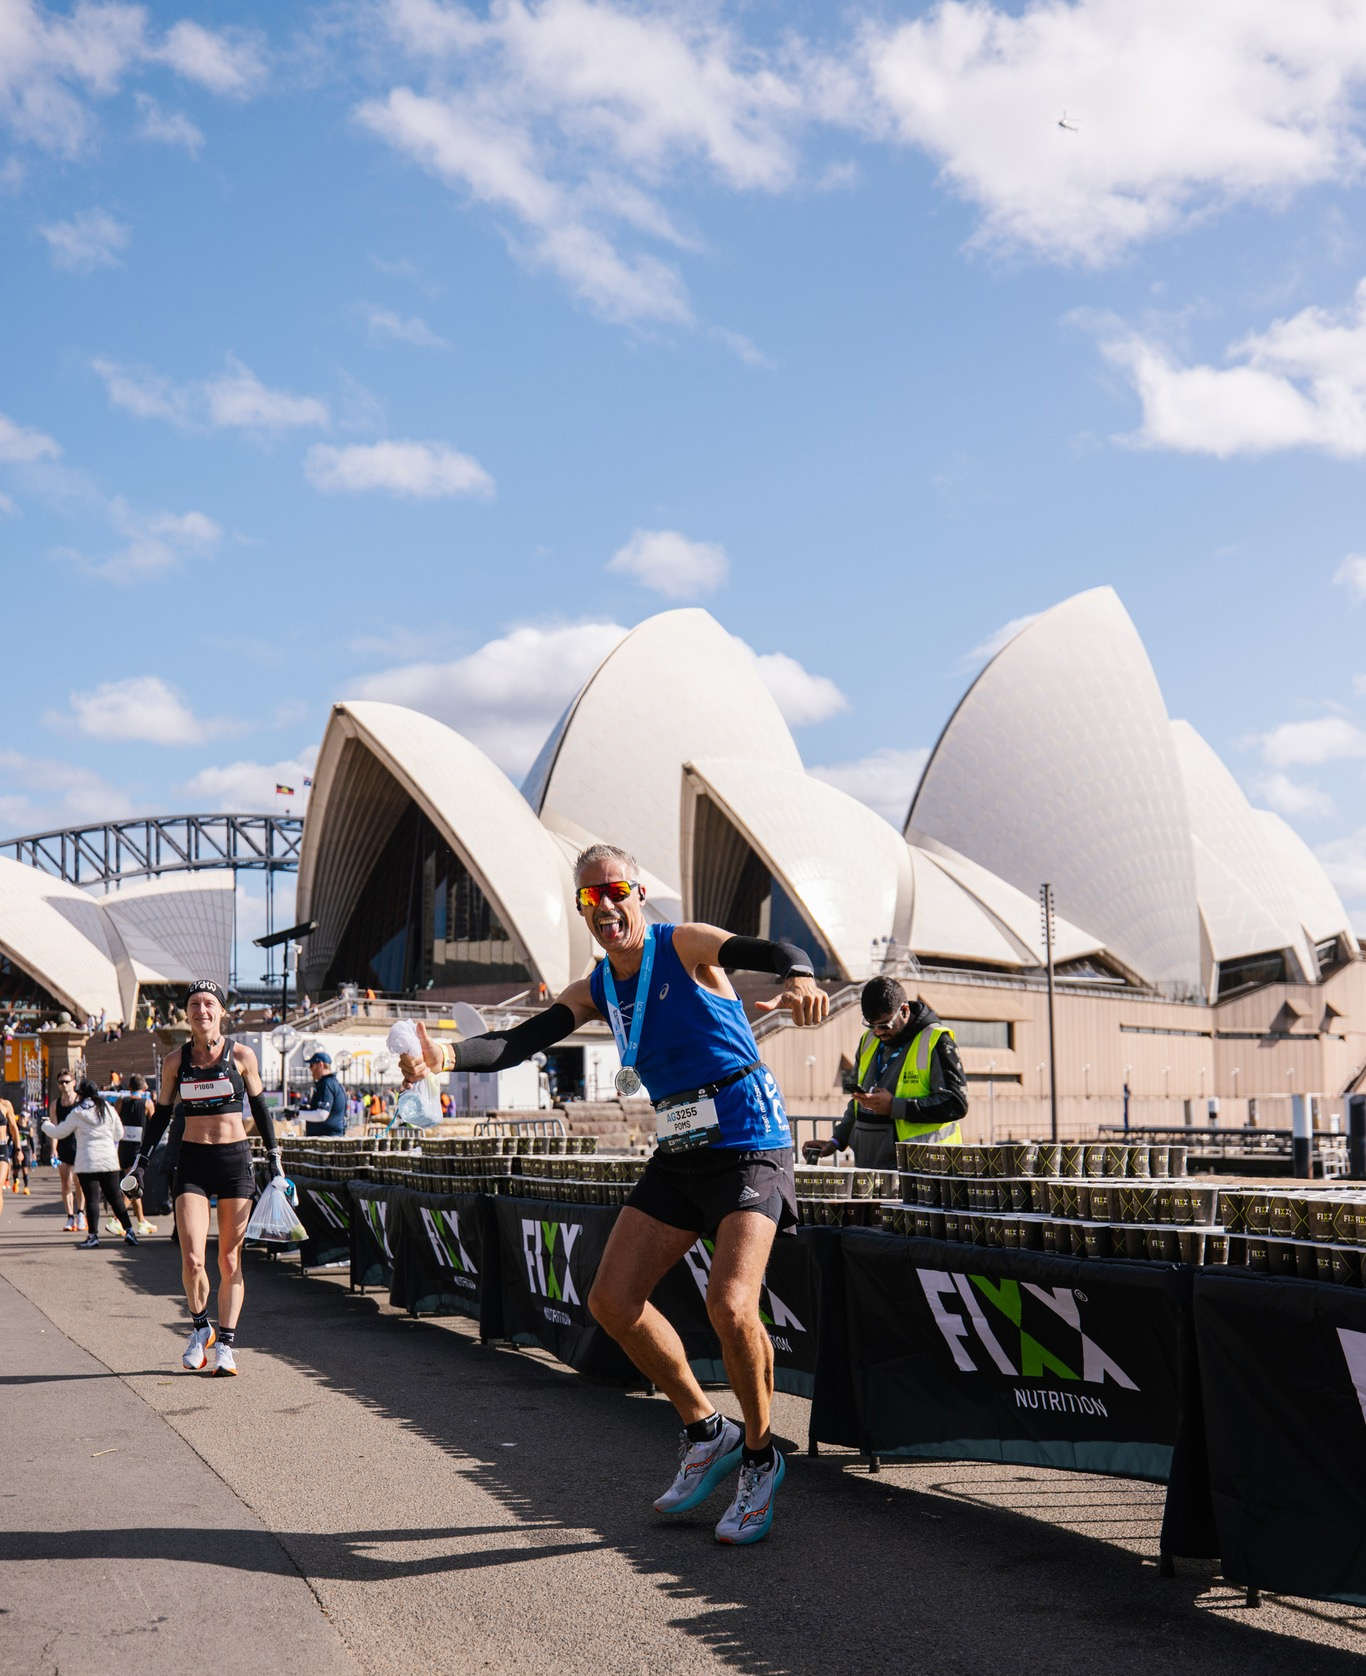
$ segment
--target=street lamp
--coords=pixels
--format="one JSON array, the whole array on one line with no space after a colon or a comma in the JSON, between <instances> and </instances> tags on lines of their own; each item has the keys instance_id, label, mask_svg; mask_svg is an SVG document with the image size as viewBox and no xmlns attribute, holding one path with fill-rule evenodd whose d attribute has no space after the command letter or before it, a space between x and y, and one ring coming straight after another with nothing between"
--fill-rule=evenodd
<instances>
[{"instance_id":1,"label":"street lamp","mask_svg":"<svg viewBox=\"0 0 1366 1676\"><path fill-rule=\"evenodd\" d=\"M989 1061L988 1070L989 1094L989 1139L994 1144L994 1071L997 1063L993 1060Z\"/></svg>"},{"instance_id":2,"label":"street lamp","mask_svg":"<svg viewBox=\"0 0 1366 1676\"><path fill-rule=\"evenodd\" d=\"M281 1098L282 1106L287 1103L287 1086L289 1057L298 1046L301 1039L297 1031L286 1023L282 1023L271 1032L271 1041L281 1055Z\"/></svg>"}]
</instances>

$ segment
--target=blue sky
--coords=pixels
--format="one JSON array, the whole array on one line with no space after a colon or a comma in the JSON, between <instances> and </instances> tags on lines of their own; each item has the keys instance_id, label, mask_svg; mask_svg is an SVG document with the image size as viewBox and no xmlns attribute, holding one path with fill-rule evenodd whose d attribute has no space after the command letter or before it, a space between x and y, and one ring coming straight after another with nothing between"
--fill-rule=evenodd
<instances>
[{"instance_id":1,"label":"blue sky","mask_svg":"<svg viewBox=\"0 0 1366 1676\"><path fill-rule=\"evenodd\" d=\"M270 806L277 779L300 785L335 697L376 695L430 707L520 777L561 706L620 630L673 603L703 603L757 653L809 763L897 818L927 747L1002 628L1090 585L1115 585L1143 634L1171 709L1205 734L1257 801L1282 810L1323 856L1359 920L1366 920L1366 533L1360 492L1366 425L1366 252L1360 216L1366 27L1330 0L1256 6L1242 0L849 6L589 3L59 6L0 0L0 529L8 658L0 817L5 834L148 810Z\"/></svg>"}]
</instances>

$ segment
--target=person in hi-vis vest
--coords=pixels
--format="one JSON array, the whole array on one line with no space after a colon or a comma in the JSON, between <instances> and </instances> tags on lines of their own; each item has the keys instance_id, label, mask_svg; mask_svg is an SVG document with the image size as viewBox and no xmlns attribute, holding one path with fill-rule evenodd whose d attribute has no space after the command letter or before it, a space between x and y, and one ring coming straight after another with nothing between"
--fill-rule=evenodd
<instances>
[{"instance_id":1,"label":"person in hi-vis vest","mask_svg":"<svg viewBox=\"0 0 1366 1676\"><path fill-rule=\"evenodd\" d=\"M856 1058L856 1090L831 1140L807 1142L803 1152L810 1161L852 1144L857 1168L895 1169L895 1142L903 1139L955 1145L962 1142L960 1122L968 1110L966 1079L952 1034L927 1005L909 1000L900 982L881 975L865 984L861 998L865 1027Z\"/></svg>"}]
</instances>

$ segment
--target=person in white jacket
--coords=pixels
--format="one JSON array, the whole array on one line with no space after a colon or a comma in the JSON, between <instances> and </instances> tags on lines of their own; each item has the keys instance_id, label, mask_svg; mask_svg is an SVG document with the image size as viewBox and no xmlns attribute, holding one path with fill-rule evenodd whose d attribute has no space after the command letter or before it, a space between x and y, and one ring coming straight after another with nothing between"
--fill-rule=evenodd
<instances>
[{"instance_id":1,"label":"person in white jacket","mask_svg":"<svg viewBox=\"0 0 1366 1676\"><path fill-rule=\"evenodd\" d=\"M84 1191L88 1218L88 1234L76 1249L96 1249L99 1245L97 1208L101 1193L123 1228L125 1244L139 1245L120 1186L119 1144L124 1128L116 1111L103 1100L96 1086L86 1079L77 1088L78 1103L60 1122L44 1121L43 1131L56 1139L74 1134L76 1142L76 1171Z\"/></svg>"}]
</instances>

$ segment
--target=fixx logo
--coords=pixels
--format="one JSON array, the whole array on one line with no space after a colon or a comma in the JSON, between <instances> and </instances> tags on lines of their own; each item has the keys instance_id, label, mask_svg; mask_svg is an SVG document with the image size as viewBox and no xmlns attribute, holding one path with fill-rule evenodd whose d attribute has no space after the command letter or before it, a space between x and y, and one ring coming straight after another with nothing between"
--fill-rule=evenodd
<instances>
[{"instance_id":1,"label":"fixx logo","mask_svg":"<svg viewBox=\"0 0 1366 1676\"><path fill-rule=\"evenodd\" d=\"M922 1269L917 1270L929 1307L960 1372L983 1372L978 1360L983 1352L1000 1373L1010 1379L1043 1379L1101 1385L1108 1379L1127 1390L1140 1390L1135 1381L1082 1329L1080 1307L1086 1295L1066 1287L1047 1288L1006 1278L996 1283L983 1276ZM1109 1416L1100 1398L1059 1390L1015 1388L1016 1406ZM1025 1329L1026 1294L1045 1307L1046 1315L1030 1309L1031 1323L1041 1329L1037 1335ZM1062 1341L1055 1330L1060 1320L1070 1332Z\"/></svg>"},{"instance_id":2,"label":"fixx logo","mask_svg":"<svg viewBox=\"0 0 1366 1676\"><path fill-rule=\"evenodd\" d=\"M386 1258L392 1261L392 1252L388 1238L386 1221L387 1203L380 1199L365 1198L360 1201L365 1219L376 1242L384 1252Z\"/></svg>"},{"instance_id":3,"label":"fixx logo","mask_svg":"<svg viewBox=\"0 0 1366 1676\"><path fill-rule=\"evenodd\" d=\"M580 1300L573 1282L571 1263L573 1248L582 1232L582 1225L522 1218L522 1238L529 1288L533 1294L544 1299L579 1305ZM546 1305L543 1311L547 1319L562 1325L573 1325L573 1318L565 1312Z\"/></svg>"},{"instance_id":4,"label":"fixx logo","mask_svg":"<svg viewBox=\"0 0 1366 1676\"><path fill-rule=\"evenodd\" d=\"M431 1247L438 1265L452 1272L456 1284L471 1290L476 1289L478 1270L463 1244L460 1229L460 1215L458 1211L434 1211L422 1205L419 1212Z\"/></svg>"},{"instance_id":5,"label":"fixx logo","mask_svg":"<svg viewBox=\"0 0 1366 1676\"><path fill-rule=\"evenodd\" d=\"M326 1221L335 1229L344 1232L349 1231L349 1212L335 1194L309 1188L308 1193Z\"/></svg>"},{"instance_id":6,"label":"fixx logo","mask_svg":"<svg viewBox=\"0 0 1366 1676\"><path fill-rule=\"evenodd\" d=\"M786 1304L765 1283L760 1292L760 1317L776 1349L791 1354L793 1345L784 1334L787 1329L805 1334L805 1327ZM685 1254L684 1258L705 1304L715 1241L708 1239L699 1239Z\"/></svg>"}]
</instances>

